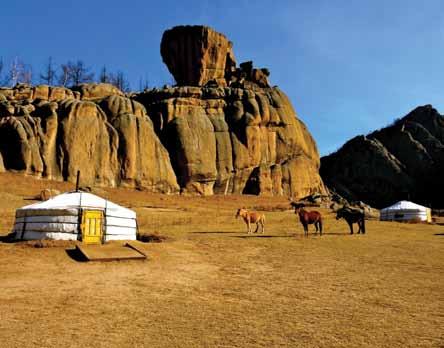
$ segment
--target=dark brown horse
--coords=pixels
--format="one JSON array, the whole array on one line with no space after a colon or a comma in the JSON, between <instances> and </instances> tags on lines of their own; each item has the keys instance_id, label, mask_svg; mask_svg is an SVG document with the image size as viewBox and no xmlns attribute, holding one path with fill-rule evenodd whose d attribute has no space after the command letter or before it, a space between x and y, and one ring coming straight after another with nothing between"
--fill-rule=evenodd
<instances>
[{"instance_id":1,"label":"dark brown horse","mask_svg":"<svg viewBox=\"0 0 444 348\"><path fill-rule=\"evenodd\" d=\"M359 210L353 209L347 207L343 207L337 211L336 219L339 220L340 218L344 218L348 224L350 228L350 234L353 234L353 223L357 223L358 225L358 234L362 233L365 234L365 213Z\"/></svg>"},{"instance_id":2,"label":"dark brown horse","mask_svg":"<svg viewBox=\"0 0 444 348\"><path fill-rule=\"evenodd\" d=\"M295 210L295 214L298 214L299 216L300 221L303 226L304 230L304 236L308 236L308 225L310 224L314 224L316 230L316 234L319 230L321 237L322 235L322 218L321 214L317 211L307 211L303 208L305 207L304 204L291 202L292 207L293 206Z\"/></svg>"}]
</instances>

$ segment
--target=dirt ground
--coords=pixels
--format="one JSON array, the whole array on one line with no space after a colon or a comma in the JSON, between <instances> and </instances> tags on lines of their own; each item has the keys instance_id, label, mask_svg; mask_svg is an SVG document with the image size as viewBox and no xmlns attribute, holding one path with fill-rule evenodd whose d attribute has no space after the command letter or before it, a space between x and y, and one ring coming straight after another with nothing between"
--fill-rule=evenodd
<instances>
[{"instance_id":1,"label":"dirt ground","mask_svg":"<svg viewBox=\"0 0 444 348\"><path fill-rule=\"evenodd\" d=\"M157 234L168 238L163 243L140 243L141 247L150 256L148 261L122 261L102 263L79 262L71 257L72 243L57 243L38 249L27 243L0 243L0 346L5 347L444 347L444 226L367 221L367 235L349 235L346 223L335 219L332 213L323 208L325 235L304 237L302 228L284 198L271 198L231 196L193 197L158 195L119 189L105 189L100 194L137 211L140 231L145 234ZM15 208L32 203L31 197L44 188L54 188L64 191L73 189L72 184L51 182L9 174L0 174L0 234L5 235L11 230ZM265 235L246 235L245 225L234 217L236 208L242 206L257 209L267 214Z\"/></svg>"}]
</instances>

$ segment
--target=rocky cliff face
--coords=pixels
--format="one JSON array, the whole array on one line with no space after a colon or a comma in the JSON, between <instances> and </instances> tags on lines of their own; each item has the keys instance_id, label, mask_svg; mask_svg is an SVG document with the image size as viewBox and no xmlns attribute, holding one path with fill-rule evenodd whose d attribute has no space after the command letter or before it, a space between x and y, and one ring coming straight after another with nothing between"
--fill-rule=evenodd
<instances>
[{"instance_id":1,"label":"rocky cliff face","mask_svg":"<svg viewBox=\"0 0 444 348\"><path fill-rule=\"evenodd\" d=\"M47 86L19 86L11 90L0 90L0 94L4 93L13 97L0 103L0 152L6 170L18 171L50 179L75 181L77 170L81 170L82 183L94 185L140 187L156 192L177 192L179 188L168 154L156 135L151 121L142 105L123 96L121 92L116 95L104 97L100 95L94 101L84 100L91 98L89 93L85 99L79 99L83 96L69 90L62 99L51 98L51 88ZM113 86L99 85L90 85L92 90L114 90ZM32 96L39 90L49 90L50 94L41 94L34 100ZM21 91L19 95L31 96L30 98L17 97L17 91Z\"/></svg>"},{"instance_id":2,"label":"rocky cliff face","mask_svg":"<svg viewBox=\"0 0 444 348\"><path fill-rule=\"evenodd\" d=\"M177 192L206 194L221 193L240 193L278 195L301 197L314 193L325 193L325 188L319 174L319 157L315 142L296 114L286 95L276 87L271 88L268 83L269 70L254 68L251 61L236 67L231 43L222 35L206 27L178 27L165 32L161 45L162 57L178 82L178 86L125 95L113 86L105 84L85 84L68 89L60 87L19 85L12 89L0 88L0 170L11 170L53 179L74 181L77 170L81 171L83 185L96 185L135 187L156 192Z\"/></svg>"},{"instance_id":3,"label":"rocky cliff face","mask_svg":"<svg viewBox=\"0 0 444 348\"><path fill-rule=\"evenodd\" d=\"M324 192L325 189L318 173L319 157L315 142L304 125L297 117L286 95L277 88L259 88L255 90L237 88L178 87L162 90L153 90L137 95L136 99L146 107L162 142L168 150L180 185L184 191L208 194L217 193L242 193L301 196L316 192Z\"/></svg>"},{"instance_id":4,"label":"rocky cliff face","mask_svg":"<svg viewBox=\"0 0 444 348\"><path fill-rule=\"evenodd\" d=\"M444 117L437 112L432 106L427 105L417 108L404 117L396 121L390 126L374 132L366 136L359 136L349 141L337 152L322 158L321 175L328 186L349 200L363 200L377 207L383 207L402 199L410 199L418 202L436 207L443 207L442 199L444 188L441 181L444 174Z\"/></svg>"}]
</instances>

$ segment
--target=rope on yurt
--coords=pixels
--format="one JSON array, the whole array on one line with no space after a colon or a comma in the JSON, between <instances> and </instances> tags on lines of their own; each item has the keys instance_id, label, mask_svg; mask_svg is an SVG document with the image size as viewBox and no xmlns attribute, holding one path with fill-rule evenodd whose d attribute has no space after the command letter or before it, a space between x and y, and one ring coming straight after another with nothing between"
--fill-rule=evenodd
<instances>
[{"instance_id":1,"label":"rope on yurt","mask_svg":"<svg viewBox=\"0 0 444 348\"><path fill-rule=\"evenodd\" d=\"M104 223L102 227L103 227L102 242L103 244L106 240L107 228L107 204L108 200L106 198L105 200L105 204L104 219Z\"/></svg>"},{"instance_id":2,"label":"rope on yurt","mask_svg":"<svg viewBox=\"0 0 444 348\"><path fill-rule=\"evenodd\" d=\"M77 240L81 241L82 239L82 233L81 229L82 221L82 212L83 214L81 207L82 196L82 192L80 190L79 192L79 197L78 214L78 233Z\"/></svg>"},{"instance_id":3,"label":"rope on yurt","mask_svg":"<svg viewBox=\"0 0 444 348\"><path fill-rule=\"evenodd\" d=\"M19 239L22 240L24 239L24 237L26 230L26 221L27 213L25 210L24 219L23 226L21 236Z\"/></svg>"}]
</instances>

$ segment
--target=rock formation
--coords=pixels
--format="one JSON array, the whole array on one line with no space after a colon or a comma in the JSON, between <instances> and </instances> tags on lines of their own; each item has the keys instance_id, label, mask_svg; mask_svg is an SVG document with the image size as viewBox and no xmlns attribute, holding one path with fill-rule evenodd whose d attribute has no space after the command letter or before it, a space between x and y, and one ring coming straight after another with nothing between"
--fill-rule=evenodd
<instances>
[{"instance_id":1,"label":"rock formation","mask_svg":"<svg viewBox=\"0 0 444 348\"><path fill-rule=\"evenodd\" d=\"M164 32L161 43L161 54L164 62L173 76L178 85L187 86L202 86L211 81L221 85L226 85L225 76L235 65L235 59L232 50L232 44L224 35L217 32L208 27L202 26L178 26Z\"/></svg>"},{"instance_id":2,"label":"rock formation","mask_svg":"<svg viewBox=\"0 0 444 348\"><path fill-rule=\"evenodd\" d=\"M326 192L318 173L319 165L319 155L314 141L304 125L297 117L286 95L277 88L267 88L255 90L225 87L214 88L210 87L176 87L162 90L151 90L137 95L136 99L146 107L153 121L156 132L169 152L178 181L183 191L206 194L219 193L240 193L303 196L316 192Z\"/></svg>"},{"instance_id":3,"label":"rock formation","mask_svg":"<svg viewBox=\"0 0 444 348\"><path fill-rule=\"evenodd\" d=\"M81 170L82 183L89 185L138 187L156 192L177 192L179 188L171 164L168 153L155 134L151 120L146 114L145 108L137 102L122 96L121 92L116 95L91 101L74 99L72 90L68 98L51 102L51 95L46 94L47 99L42 95L36 99L16 99L0 102L0 151L4 166L8 170L23 172L50 179L75 182L77 170ZM13 89L5 94L14 96L18 93ZM32 94L42 86L29 88ZM100 86L90 85L90 90L100 89ZM86 98L91 98L89 93Z\"/></svg>"},{"instance_id":4,"label":"rock formation","mask_svg":"<svg viewBox=\"0 0 444 348\"><path fill-rule=\"evenodd\" d=\"M287 96L278 88L268 86L268 69L256 69L251 61L236 66L231 43L222 35L207 27L175 27L165 32L161 46L162 57L178 83L176 87L169 87L125 95L113 86L105 84L84 84L70 88L59 87L19 85L12 89L0 88L0 169L19 171L51 179L75 181L77 170L81 170L83 185L135 187L157 192L173 192L196 193L206 195L216 193L238 193L272 195L288 195L296 198L327 191L319 175L319 155L314 141L305 126L298 118Z\"/></svg>"},{"instance_id":5,"label":"rock formation","mask_svg":"<svg viewBox=\"0 0 444 348\"><path fill-rule=\"evenodd\" d=\"M423 204L441 207L444 188L441 181L444 174L444 117L437 112L432 106L428 105L417 108L404 117L395 121L392 125L365 136L358 136L349 141L338 151L328 156L322 158L321 175L328 187L333 189L341 195L350 200L362 200L377 207L382 208L402 199L409 199Z\"/></svg>"}]
</instances>

